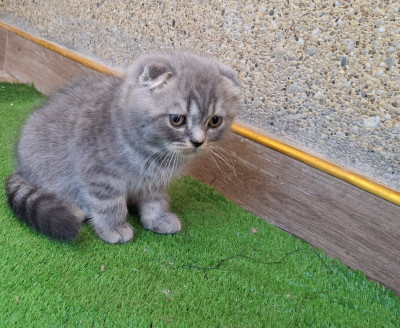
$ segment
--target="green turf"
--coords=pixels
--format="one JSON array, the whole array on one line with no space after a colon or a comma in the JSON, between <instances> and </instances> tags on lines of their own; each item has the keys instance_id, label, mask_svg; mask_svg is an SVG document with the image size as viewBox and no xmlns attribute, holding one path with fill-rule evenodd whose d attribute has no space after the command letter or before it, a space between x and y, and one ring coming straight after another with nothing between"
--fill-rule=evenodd
<instances>
[{"instance_id":1,"label":"green turf","mask_svg":"<svg viewBox=\"0 0 400 328\"><path fill-rule=\"evenodd\" d=\"M109 245L97 238L89 226L85 226L79 239L73 243L58 243L43 237L15 219L6 204L4 187L0 192L0 327L400 327L400 299L380 285L369 281L361 272L353 272L339 262L238 207L211 188L185 176L171 186L172 210L182 218L185 230L177 235L163 236L144 230L136 217L129 217L137 232L134 242L122 245ZM23 122L35 106L45 99L30 86L0 83L0 180L4 180L13 170L13 148Z\"/></svg>"}]
</instances>

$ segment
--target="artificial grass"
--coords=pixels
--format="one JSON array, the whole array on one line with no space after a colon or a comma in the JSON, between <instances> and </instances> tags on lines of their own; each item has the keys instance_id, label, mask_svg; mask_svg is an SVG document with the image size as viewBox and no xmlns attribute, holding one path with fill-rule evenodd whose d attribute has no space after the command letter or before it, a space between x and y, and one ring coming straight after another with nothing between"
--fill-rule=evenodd
<instances>
[{"instance_id":1,"label":"artificial grass","mask_svg":"<svg viewBox=\"0 0 400 328\"><path fill-rule=\"evenodd\" d=\"M0 325L6 327L400 327L400 299L380 285L370 281L360 272L353 272L336 260L329 258L321 251L265 222L232 203L213 189L190 178L184 176L171 186L171 208L182 220L185 229L177 235L158 235L142 228L137 217L131 216L129 220L135 228L136 237L133 242L121 245L109 245L100 240L86 224L80 238L72 243L58 243L43 237L15 219L6 203L5 190L0 188ZM0 180L4 181L13 170L13 150L23 122L34 107L44 100L43 96L33 88L27 85L0 83Z\"/></svg>"}]
</instances>

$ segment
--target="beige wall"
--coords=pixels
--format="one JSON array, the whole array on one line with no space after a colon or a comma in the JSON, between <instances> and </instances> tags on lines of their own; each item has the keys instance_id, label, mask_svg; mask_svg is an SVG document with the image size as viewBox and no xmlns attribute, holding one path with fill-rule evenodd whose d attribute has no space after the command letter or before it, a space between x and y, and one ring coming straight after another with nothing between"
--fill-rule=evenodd
<instances>
[{"instance_id":1,"label":"beige wall","mask_svg":"<svg viewBox=\"0 0 400 328\"><path fill-rule=\"evenodd\" d=\"M348 1L299 1L134 1L112 0L84 1L2 0L0 19L35 34L97 59L109 65L124 68L139 54L158 48L180 48L216 56L235 67L240 74L243 83L245 106L240 120L252 124L272 135L333 162L343 165L400 191L400 4L397 0L381 1L370 0Z\"/></svg>"}]
</instances>

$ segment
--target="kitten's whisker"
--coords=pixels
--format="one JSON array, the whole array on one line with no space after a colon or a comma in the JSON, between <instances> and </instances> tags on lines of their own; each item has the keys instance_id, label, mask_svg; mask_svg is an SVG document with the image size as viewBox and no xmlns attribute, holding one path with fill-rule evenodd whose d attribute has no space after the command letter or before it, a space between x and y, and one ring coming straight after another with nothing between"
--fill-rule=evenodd
<instances>
[{"instance_id":1,"label":"kitten's whisker","mask_svg":"<svg viewBox=\"0 0 400 328\"><path fill-rule=\"evenodd\" d=\"M166 145L162 145L162 146L156 148L155 150L151 151L150 155L146 158L143 164L144 167L147 163L152 157L154 155L164 150L165 149L167 149Z\"/></svg>"},{"instance_id":2,"label":"kitten's whisker","mask_svg":"<svg viewBox=\"0 0 400 328\"><path fill-rule=\"evenodd\" d=\"M161 172L161 176L159 182L159 184L154 186L158 187L160 186L163 180L163 177L166 170L163 168L163 164L168 162L168 160L172 155L169 149L163 154L167 153L166 154L166 155L161 162L162 163L159 163L158 169L155 174L149 186L149 188L153 187L153 183L156 182L156 178L158 177L160 172Z\"/></svg>"},{"instance_id":3,"label":"kitten's whisker","mask_svg":"<svg viewBox=\"0 0 400 328\"><path fill-rule=\"evenodd\" d=\"M215 145L213 146L218 149L220 152L219 154L225 158L234 169L236 173L236 171L234 167L234 160L232 158L231 152L227 149L221 146ZM224 153L222 154L221 155L221 150Z\"/></svg>"},{"instance_id":4,"label":"kitten's whisker","mask_svg":"<svg viewBox=\"0 0 400 328\"><path fill-rule=\"evenodd\" d=\"M168 184L171 178L172 168L173 163L175 158L176 153L175 150L172 150L171 157L168 163L167 167L165 171L165 176L164 174L163 179L165 179L165 184Z\"/></svg>"},{"instance_id":5,"label":"kitten's whisker","mask_svg":"<svg viewBox=\"0 0 400 328\"><path fill-rule=\"evenodd\" d=\"M165 146L162 146L151 152L151 153L145 160L143 164L143 169L144 169L146 165L155 154L157 154L158 151L162 151L163 152L159 153L155 159L156 160L153 160L145 171L143 170L141 170L139 178L142 183L144 176L145 178L147 174L151 168L154 164L155 161L164 153L163 148L165 148Z\"/></svg>"},{"instance_id":6,"label":"kitten's whisker","mask_svg":"<svg viewBox=\"0 0 400 328\"><path fill-rule=\"evenodd\" d=\"M218 148L218 149L223 151L228 154L230 154L230 151L224 147L217 145L215 145L214 143L213 148Z\"/></svg>"},{"instance_id":7,"label":"kitten's whisker","mask_svg":"<svg viewBox=\"0 0 400 328\"><path fill-rule=\"evenodd\" d=\"M173 160L175 156L175 151L172 151L168 162L166 167L162 174L161 182L167 184L168 184L168 179L170 172L170 167ZM165 182L164 180L165 178Z\"/></svg>"},{"instance_id":8,"label":"kitten's whisker","mask_svg":"<svg viewBox=\"0 0 400 328\"><path fill-rule=\"evenodd\" d=\"M236 180L238 180L238 176L237 175L236 170L233 165L225 156L220 153L219 154L215 151L213 151L213 154L216 156L228 166L232 171L234 175Z\"/></svg>"},{"instance_id":9,"label":"kitten's whisker","mask_svg":"<svg viewBox=\"0 0 400 328\"><path fill-rule=\"evenodd\" d=\"M232 151L230 151L224 147L216 145L213 145L213 148L218 150L218 151L222 152L230 159L232 157L231 152Z\"/></svg>"},{"instance_id":10,"label":"kitten's whisker","mask_svg":"<svg viewBox=\"0 0 400 328\"><path fill-rule=\"evenodd\" d=\"M167 147L165 146L161 147L160 148L160 152L161 151L152 162L151 162L149 166L143 174L145 178L146 177L150 170L157 161L157 160L163 156L169 151ZM155 153L153 153L148 159L146 162L148 162L150 159ZM165 149L166 150L162 151L161 150Z\"/></svg>"},{"instance_id":11,"label":"kitten's whisker","mask_svg":"<svg viewBox=\"0 0 400 328\"><path fill-rule=\"evenodd\" d=\"M178 167L179 162L180 158L180 153L178 152L176 152L176 154L173 165L171 172L170 181L173 179L174 175L175 172Z\"/></svg>"},{"instance_id":12,"label":"kitten's whisker","mask_svg":"<svg viewBox=\"0 0 400 328\"><path fill-rule=\"evenodd\" d=\"M160 157L168 151L168 149L167 145L162 145L154 150L150 156L149 156L144 164L145 165L154 155L158 153L158 154L154 160L152 161L154 162Z\"/></svg>"},{"instance_id":13,"label":"kitten's whisker","mask_svg":"<svg viewBox=\"0 0 400 328\"><path fill-rule=\"evenodd\" d=\"M222 177L223 177L224 181L225 182L226 182L225 175L221 168L220 167L217 161L214 157L214 154L212 150L207 153L211 156L209 158L214 162L220 172Z\"/></svg>"},{"instance_id":14,"label":"kitten's whisker","mask_svg":"<svg viewBox=\"0 0 400 328\"><path fill-rule=\"evenodd\" d=\"M174 174L177 169L178 169L181 158L181 154L179 150L178 150L174 152L176 153L176 159L174 163L173 172L173 173ZM171 180L173 177L173 176L172 174Z\"/></svg>"},{"instance_id":15,"label":"kitten's whisker","mask_svg":"<svg viewBox=\"0 0 400 328\"><path fill-rule=\"evenodd\" d=\"M158 159L163 157L168 151L167 147L164 146L159 149L163 150L161 149L165 148L165 150L160 152L156 157L156 158L152 160L152 161L147 169L142 175L141 182L142 180L147 178L147 177L149 173L151 178L152 174L150 174L150 170L154 167L154 168L156 167L155 164L156 164ZM153 177L152 181L146 186L150 193L150 191L153 181L157 175L159 170L159 167L157 171L156 169L155 175ZM165 156L163 160L162 163L165 159Z\"/></svg>"}]
</instances>

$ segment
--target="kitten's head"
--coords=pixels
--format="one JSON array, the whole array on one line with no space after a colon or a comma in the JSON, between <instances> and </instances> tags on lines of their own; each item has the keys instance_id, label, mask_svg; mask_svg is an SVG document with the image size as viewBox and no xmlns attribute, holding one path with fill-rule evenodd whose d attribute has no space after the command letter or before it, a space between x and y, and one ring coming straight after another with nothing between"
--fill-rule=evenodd
<instances>
[{"instance_id":1,"label":"kitten's head","mask_svg":"<svg viewBox=\"0 0 400 328\"><path fill-rule=\"evenodd\" d=\"M161 151L167 149L187 156L209 149L213 143L221 139L228 131L240 107L240 91L236 73L229 67L212 59L198 56L190 53L173 51L146 55L141 57L128 69L122 91L121 102L125 113L124 122L137 132L143 142L149 147L157 148Z\"/></svg>"}]
</instances>

